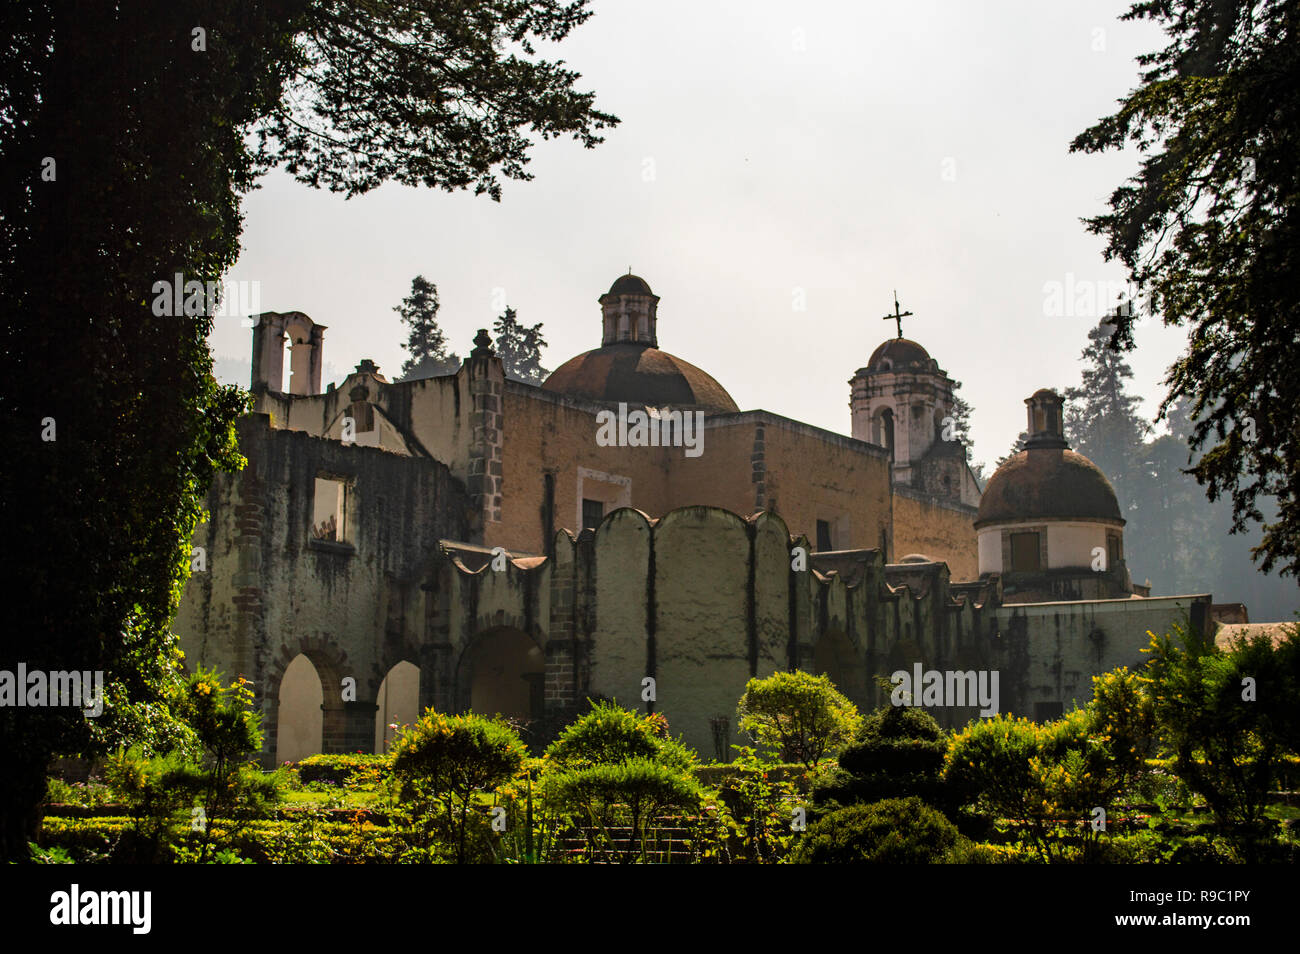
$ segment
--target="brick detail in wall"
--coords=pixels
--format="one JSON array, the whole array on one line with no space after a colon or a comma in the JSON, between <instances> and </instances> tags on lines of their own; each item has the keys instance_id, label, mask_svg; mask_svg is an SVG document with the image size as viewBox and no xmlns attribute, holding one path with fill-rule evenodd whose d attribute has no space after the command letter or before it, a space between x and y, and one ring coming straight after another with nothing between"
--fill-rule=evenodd
<instances>
[{"instance_id":1,"label":"brick detail in wall","mask_svg":"<svg viewBox=\"0 0 1300 954\"><path fill-rule=\"evenodd\" d=\"M467 489L475 512L480 514L484 524L501 521L503 466L502 450L504 421L502 411L504 379L497 371L495 358L479 357L472 360L469 386L471 401L469 420L471 436L467 468Z\"/></svg>"}]
</instances>

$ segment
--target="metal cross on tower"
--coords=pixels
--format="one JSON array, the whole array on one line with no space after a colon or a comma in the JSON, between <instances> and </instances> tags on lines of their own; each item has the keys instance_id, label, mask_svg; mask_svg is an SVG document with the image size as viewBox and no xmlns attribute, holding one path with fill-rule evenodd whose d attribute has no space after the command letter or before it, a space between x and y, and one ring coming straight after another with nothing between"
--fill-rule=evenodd
<instances>
[{"instance_id":1,"label":"metal cross on tower","mask_svg":"<svg viewBox=\"0 0 1300 954\"><path fill-rule=\"evenodd\" d=\"M897 324L898 338L903 339L901 323L901 318L914 315L909 311L900 311L900 307L895 289L894 295L895 299L895 313L883 316L883 320L895 320Z\"/></svg>"}]
</instances>

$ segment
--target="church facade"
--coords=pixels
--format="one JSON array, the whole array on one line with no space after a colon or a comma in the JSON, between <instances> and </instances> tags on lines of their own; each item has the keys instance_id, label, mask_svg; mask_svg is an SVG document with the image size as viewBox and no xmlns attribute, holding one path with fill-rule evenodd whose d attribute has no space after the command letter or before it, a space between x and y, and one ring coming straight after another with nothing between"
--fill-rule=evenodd
<instances>
[{"instance_id":1,"label":"church facade","mask_svg":"<svg viewBox=\"0 0 1300 954\"><path fill-rule=\"evenodd\" d=\"M267 764L319 751L375 750L424 708L506 714L539 743L594 697L661 712L700 754L725 757L737 741L734 706L748 679L788 667L826 673L861 707L887 700L875 678L902 669L1000 673L1000 710L1047 717L1089 697L1091 674L1140 661L1146 633L1183 620L1208 625L1210 597L1199 595L1137 600L1122 563L1122 522L1107 483L1080 513L1040 513L1034 500L1053 500L1051 457L1065 454L1059 423L1043 418L1031 465L998 472L982 496L959 440L952 440L953 382L920 345L900 336L882 344L850 381L851 438L760 410L743 411L708 373L658 348L658 299L642 279L627 274L599 298L601 345L560 366L540 388L507 380L485 332L455 375L392 383L367 359L338 388L320 389L324 329L300 313L260 315L253 335L253 412L239 423L245 471L219 477L208 495L208 519L193 539L207 559L188 585L175 625L188 659L252 679L265 718ZM934 711L942 723L959 726L979 712L970 704ZM1091 564L1098 546L1109 562L1100 570Z\"/></svg>"}]
</instances>

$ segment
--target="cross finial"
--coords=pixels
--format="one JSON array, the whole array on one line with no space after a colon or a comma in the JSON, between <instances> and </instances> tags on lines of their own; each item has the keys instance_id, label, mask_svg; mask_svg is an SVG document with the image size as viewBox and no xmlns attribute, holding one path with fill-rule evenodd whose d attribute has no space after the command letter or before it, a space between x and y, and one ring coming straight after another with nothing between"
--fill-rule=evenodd
<instances>
[{"instance_id":1,"label":"cross finial","mask_svg":"<svg viewBox=\"0 0 1300 954\"><path fill-rule=\"evenodd\" d=\"M895 309L894 313L883 316L883 320L895 320L897 325L898 339L903 338L901 323L901 318L914 315L909 311L900 311L900 306L897 297L896 289L894 293L895 303Z\"/></svg>"}]
</instances>

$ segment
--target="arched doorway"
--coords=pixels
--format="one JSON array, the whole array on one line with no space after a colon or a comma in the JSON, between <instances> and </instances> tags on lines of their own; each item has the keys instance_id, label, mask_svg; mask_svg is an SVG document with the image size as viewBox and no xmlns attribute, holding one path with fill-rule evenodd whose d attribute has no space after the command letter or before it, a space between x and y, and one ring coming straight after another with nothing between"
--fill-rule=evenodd
<instances>
[{"instance_id":1,"label":"arched doorway","mask_svg":"<svg viewBox=\"0 0 1300 954\"><path fill-rule=\"evenodd\" d=\"M375 753L385 753L401 727L417 722L419 715L419 694L420 672L418 667L406 660L398 663L389 670L379 688L376 700L377 707L375 719ZM389 728L395 724L399 729Z\"/></svg>"},{"instance_id":2,"label":"arched doorway","mask_svg":"<svg viewBox=\"0 0 1300 954\"><path fill-rule=\"evenodd\" d=\"M538 720L543 716L543 685L545 673L545 660L541 648L522 631L509 627L498 627L478 634L464 652L458 669L457 692L460 707L484 715L500 715L523 722Z\"/></svg>"},{"instance_id":3,"label":"arched doorway","mask_svg":"<svg viewBox=\"0 0 1300 954\"><path fill-rule=\"evenodd\" d=\"M317 669L306 655L300 653L289 663L280 682L276 742L276 764L282 764L286 761L298 761L307 756L320 753L323 749L323 688Z\"/></svg>"}]
</instances>

